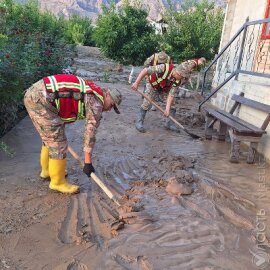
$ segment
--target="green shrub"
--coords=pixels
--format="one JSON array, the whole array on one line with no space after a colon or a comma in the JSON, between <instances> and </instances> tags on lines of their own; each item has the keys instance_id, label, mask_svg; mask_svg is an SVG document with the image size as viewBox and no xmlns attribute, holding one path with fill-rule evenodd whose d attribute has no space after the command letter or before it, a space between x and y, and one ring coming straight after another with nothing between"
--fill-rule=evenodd
<instances>
[{"instance_id":1,"label":"green shrub","mask_svg":"<svg viewBox=\"0 0 270 270\"><path fill-rule=\"evenodd\" d=\"M129 64L138 65L143 63L145 59L157 50L158 44L157 39L154 33L154 30L147 20L147 12L140 7L133 7L126 3L124 6L117 10L114 5L107 9L104 8L103 13L98 17L93 37L97 45L107 57L118 61L123 64Z\"/></svg>"},{"instance_id":2,"label":"green shrub","mask_svg":"<svg viewBox=\"0 0 270 270\"><path fill-rule=\"evenodd\" d=\"M3 151L6 155L10 157L14 157L15 153L15 150L14 150L8 145L2 141L0 141L0 151Z\"/></svg>"},{"instance_id":3,"label":"green shrub","mask_svg":"<svg viewBox=\"0 0 270 270\"><path fill-rule=\"evenodd\" d=\"M89 46L93 46L94 44L93 40L92 39L93 31L93 27L91 19L83 17L81 17L77 15L73 15L69 20L65 20L65 34L64 32L65 37L69 43L73 43L75 44Z\"/></svg>"},{"instance_id":4,"label":"green shrub","mask_svg":"<svg viewBox=\"0 0 270 270\"><path fill-rule=\"evenodd\" d=\"M64 58L65 50L68 46L63 34L64 24L54 16L48 13L41 13L36 4L30 3L23 5L14 4L12 0L0 0L0 43L1 47L0 54L0 111L1 115L0 126L0 137L16 120L16 116L22 104L23 91L36 81L45 76L61 72L68 62L66 56ZM7 106L12 109L12 113L6 109Z\"/></svg>"},{"instance_id":5,"label":"green shrub","mask_svg":"<svg viewBox=\"0 0 270 270\"><path fill-rule=\"evenodd\" d=\"M168 23L168 31L163 37L162 44L162 48L168 52L177 61L181 61L192 58L203 56L211 60L218 51L218 50L222 29L224 14L223 8L215 6L214 2L209 2L208 0L204 0L197 3L192 0L186 0L182 5L183 9L178 11L172 9L167 12L166 19Z\"/></svg>"}]
</instances>

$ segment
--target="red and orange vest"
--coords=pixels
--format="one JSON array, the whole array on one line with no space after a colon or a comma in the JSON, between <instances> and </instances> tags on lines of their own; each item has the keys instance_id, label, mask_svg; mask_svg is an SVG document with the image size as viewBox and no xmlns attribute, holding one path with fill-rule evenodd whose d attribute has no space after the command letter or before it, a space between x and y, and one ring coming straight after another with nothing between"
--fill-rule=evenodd
<instances>
[{"instance_id":1,"label":"red and orange vest","mask_svg":"<svg viewBox=\"0 0 270 270\"><path fill-rule=\"evenodd\" d=\"M170 79L171 74L174 67L174 65L172 64L165 64L165 71L160 75L156 73L151 74L149 77L149 81L153 88L154 88L157 90L169 91L172 87L172 86L176 86L179 85L179 81L175 81Z\"/></svg>"},{"instance_id":2,"label":"red and orange vest","mask_svg":"<svg viewBox=\"0 0 270 270\"><path fill-rule=\"evenodd\" d=\"M85 94L93 94L104 104L104 94L101 88L90 81L86 81L79 77L71 74L59 74L56 75L45 77L43 79L47 92L55 94L55 98L52 104L57 108L59 117L65 122L70 123L76 121L77 119L81 119L85 118L84 97Z\"/></svg>"}]
</instances>

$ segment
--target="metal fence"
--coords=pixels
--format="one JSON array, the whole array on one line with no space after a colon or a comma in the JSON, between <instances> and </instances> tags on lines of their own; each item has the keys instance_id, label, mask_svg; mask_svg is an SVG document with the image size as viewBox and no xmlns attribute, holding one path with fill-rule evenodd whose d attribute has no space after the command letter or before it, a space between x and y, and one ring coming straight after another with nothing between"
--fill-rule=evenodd
<instances>
[{"instance_id":1,"label":"metal fence","mask_svg":"<svg viewBox=\"0 0 270 270\"><path fill-rule=\"evenodd\" d=\"M238 74L247 74L249 75L270 78L270 38L262 38L263 31L267 31L270 24L270 18L266 19L249 22L247 17L246 21L243 25L216 57L208 67L203 71L203 80L201 93L203 96L205 92L211 90L207 97L199 106L199 108L217 92L229 81L233 78L238 79ZM212 90L212 86L207 85L207 81L209 81L209 74L216 64L216 71L211 80L215 86Z\"/></svg>"}]
</instances>

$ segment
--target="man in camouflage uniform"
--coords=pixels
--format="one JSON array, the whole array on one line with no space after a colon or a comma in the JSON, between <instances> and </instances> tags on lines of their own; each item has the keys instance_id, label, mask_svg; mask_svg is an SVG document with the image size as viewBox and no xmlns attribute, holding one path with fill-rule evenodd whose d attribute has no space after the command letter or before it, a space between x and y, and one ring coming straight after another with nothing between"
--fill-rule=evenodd
<instances>
[{"instance_id":1,"label":"man in camouflage uniform","mask_svg":"<svg viewBox=\"0 0 270 270\"><path fill-rule=\"evenodd\" d=\"M40 156L41 172L40 176L44 179L50 179L50 183L49 188L63 193L75 193L79 192L79 187L68 183L65 178L66 161L66 157L68 145L65 133L65 123L73 122L79 119L85 119L84 146L85 165L83 171L88 176L95 171L92 162L92 153L95 142L95 135L100 122L103 111L109 111L113 108L118 113L120 113L117 107L121 102L122 97L119 91L115 89L103 89L91 82L71 74L61 74L43 78L30 87L26 92L24 99L25 106L34 125L41 137L43 143Z\"/></svg>"},{"instance_id":2,"label":"man in camouflage uniform","mask_svg":"<svg viewBox=\"0 0 270 270\"><path fill-rule=\"evenodd\" d=\"M173 63L171 58L168 54L163 51L160 52L156 53L155 53L146 59L144 63L144 67L157 66L155 65L164 64L171 64ZM157 91L155 91L155 95L154 93L152 99L158 102L159 101L164 101L164 97ZM152 106L150 106L152 111L156 111L156 108ZM145 93L147 92L146 87L146 85L145 84L143 92Z\"/></svg>"},{"instance_id":3,"label":"man in camouflage uniform","mask_svg":"<svg viewBox=\"0 0 270 270\"><path fill-rule=\"evenodd\" d=\"M161 95L166 102L165 116L170 116L175 117L176 112L176 108L174 106L174 97L179 86L187 83L190 78L192 72L196 67L204 62L202 57L200 61L194 60L196 59L186 61L179 65L167 64L162 64L154 66L145 67L140 73L135 81L132 86L132 90L138 90L139 83L146 77L146 89L145 94L153 101L157 91ZM151 104L148 100L144 99L140 109L135 126L137 130L141 132L145 132L145 129L143 125L146 114L146 112L151 108ZM166 123L165 127L171 130L179 132L179 130L171 120L169 119Z\"/></svg>"},{"instance_id":4,"label":"man in camouflage uniform","mask_svg":"<svg viewBox=\"0 0 270 270\"><path fill-rule=\"evenodd\" d=\"M197 67L205 64L206 60L204 57L200 57L202 58L199 58L188 60L184 62L180 63L180 65L181 65L183 69L187 69L191 71L192 71L197 68Z\"/></svg>"},{"instance_id":5,"label":"man in camouflage uniform","mask_svg":"<svg viewBox=\"0 0 270 270\"><path fill-rule=\"evenodd\" d=\"M168 55L163 51L156 53L147 58L144 63L144 67L155 66L155 65L164 64L171 64L172 62L172 60L170 56Z\"/></svg>"}]
</instances>

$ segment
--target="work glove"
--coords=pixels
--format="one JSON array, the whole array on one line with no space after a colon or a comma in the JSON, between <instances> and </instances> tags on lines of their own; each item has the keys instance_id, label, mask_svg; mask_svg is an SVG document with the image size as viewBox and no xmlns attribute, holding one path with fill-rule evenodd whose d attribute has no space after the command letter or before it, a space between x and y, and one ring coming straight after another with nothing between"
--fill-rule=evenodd
<instances>
[{"instance_id":1,"label":"work glove","mask_svg":"<svg viewBox=\"0 0 270 270\"><path fill-rule=\"evenodd\" d=\"M92 163L85 163L84 166L83 171L89 178L92 172L93 174L95 171L94 167L93 167Z\"/></svg>"}]
</instances>

